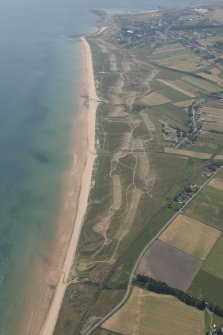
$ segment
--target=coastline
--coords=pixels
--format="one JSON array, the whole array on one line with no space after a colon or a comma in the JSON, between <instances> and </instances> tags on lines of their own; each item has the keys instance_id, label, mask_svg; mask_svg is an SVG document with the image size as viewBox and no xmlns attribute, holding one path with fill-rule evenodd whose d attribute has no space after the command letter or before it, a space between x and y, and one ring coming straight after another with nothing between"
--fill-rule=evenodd
<instances>
[{"instance_id":1,"label":"coastline","mask_svg":"<svg viewBox=\"0 0 223 335\"><path fill-rule=\"evenodd\" d=\"M42 335L49 335L53 333L67 286L68 281L71 268L74 262L75 254L77 248L82 226L88 203L88 198L90 190L93 167L96 155L95 144L95 135L96 113L99 101L96 91L93 68L92 56L90 47L85 37L84 36L80 38L82 51L84 58L84 65L85 81L83 84L84 93L90 98L87 104L83 103L82 108L87 109L87 145L85 157L85 163L83 171L81 175L81 182L77 210L74 222L72 235L70 239L68 248L63 266L63 269L48 312L43 326L40 333ZM74 167L70 173L74 175Z\"/></svg>"},{"instance_id":2,"label":"coastline","mask_svg":"<svg viewBox=\"0 0 223 335\"><path fill-rule=\"evenodd\" d=\"M81 69L82 76L80 82L79 96L90 98L79 98L78 104L77 108L78 112L73 120L70 149L73 156L73 163L71 169L65 174L63 183L64 187L62 191L62 207L59 214L53 245L49 246L48 254L43 257L35 267L30 280L30 284L27 285L25 303L24 314L17 330L17 335L48 335L53 334L66 289L68 285L70 272L75 259L75 255L84 218L87 209L89 192L90 192L93 167L96 156L95 143L95 135L96 113L99 101L96 91L93 68L91 49L85 37L80 37Z\"/></svg>"}]
</instances>

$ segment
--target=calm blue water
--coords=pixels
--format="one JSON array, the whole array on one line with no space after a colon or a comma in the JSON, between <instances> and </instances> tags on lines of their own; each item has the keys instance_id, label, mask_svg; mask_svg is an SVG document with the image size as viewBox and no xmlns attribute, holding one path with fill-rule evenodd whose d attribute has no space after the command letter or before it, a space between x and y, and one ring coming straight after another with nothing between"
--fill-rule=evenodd
<instances>
[{"instance_id":1,"label":"calm blue water","mask_svg":"<svg viewBox=\"0 0 223 335\"><path fill-rule=\"evenodd\" d=\"M74 92L78 90L80 74L79 69L79 45L77 41L67 39L64 35L77 34L85 34L90 32L94 23L97 19L88 12L91 8L140 10L157 8L157 6L174 6L179 4L178 0L165 1L161 0L116 0L110 1L92 0L0 0L0 331L1 335L15 334L16 316L22 307L23 288L30 275L34 259L40 257L43 250L47 254L48 247L53 239L55 230L55 219L58 214L60 206L60 192L63 173L67 171L71 163L71 157L68 150L75 110ZM183 0L187 4L195 2L190 0Z\"/></svg>"}]
</instances>

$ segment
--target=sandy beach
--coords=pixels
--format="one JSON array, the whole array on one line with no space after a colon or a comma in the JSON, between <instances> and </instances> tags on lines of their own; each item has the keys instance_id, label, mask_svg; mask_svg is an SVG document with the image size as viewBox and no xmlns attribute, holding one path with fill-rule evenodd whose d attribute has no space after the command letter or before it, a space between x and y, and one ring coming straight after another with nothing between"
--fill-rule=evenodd
<instances>
[{"instance_id":1,"label":"sandy beach","mask_svg":"<svg viewBox=\"0 0 223 335\"><path fill-rule=\"evenodd\" d=\"M88 109L87 114L87 137L86 162L81 177L81 182L79 198L76 216L74 222L74 226L68 249L64 263L63 270L58 284L48 313L41 332L41 335L49 335L53 333L64 295L67 286L67 282L72 264L73 264L76 250L78 245L79 238L88 202L88 198L91 185L91 181L93 166L96 154L95 147L95 131L96 113L99 99L96 92L92 60L91 49L85 37L81 37L81 41L84 57L85 66L84 67L86 81L84 90L89 98L89 103L83 107ZM70 173L75 174L75 168Z\"/></svg>"},{"instance_id":2,"label":"sandy beach","mask_svg":"<svg viewBox=\"0 0 223 335\"><path fill-rule=\"evenodd\" d=\"M73 161L73 165L71 169L64 179L65 184L64 197L64 204L59 217L57 231L54 244L47 255L47 260L37 265L32 277L34 282L38 282L34 288L31 284L27 291L27 295L30 298L27 304L25 316L21 326L18 331L18 335L49 335L53 334L57 319L66 289L68 284L70 271L75 259L75 255L85 214L87 207L94 161L96 157L95 142L95 133L96 113L99 101L96 91L93 68L91 49L85 37L80 37L81 46L82 75L80 94L85 97L80 104L80 110L75 118L73 127L74 135L72 143ZM35 304L32 303L35 296Z\"/></svg>"}]
</instances>

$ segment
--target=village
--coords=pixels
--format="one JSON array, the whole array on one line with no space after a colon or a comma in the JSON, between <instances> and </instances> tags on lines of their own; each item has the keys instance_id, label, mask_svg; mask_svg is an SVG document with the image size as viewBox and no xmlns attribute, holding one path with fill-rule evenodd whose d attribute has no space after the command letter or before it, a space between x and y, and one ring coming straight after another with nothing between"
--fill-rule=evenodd
<instances>
[{"instance_id":1,"label":"village","mask_svg":"<svg viewBox=\"0 0 223 335\"><path fill-rule=\"evenodd\" d=\"M169 141L172 148L178 149L184 147L189 144L194 144L198 138L202 133L202 125L205 120L205 116L203 114L200 109L202 105L203 105L209 101L214 100L219 100L223 99L223 92L218 92L216 93L211 93L201 98L195 99L193 103L188 107L186 109L187 114L188 112L189 119L187 122L188 131L181 130L180 128L175 128L163 120L159 120L161 126L161 130L163 137L165 141Z\"/></svg>"},{"instance_id":2,"label":"village","mask_svg":"<svg viewBox=\"0 0 223 335\"><path fill-rule=\"evenodd\" d=\"M130 21L123 18L119 19L116 27L117 31L116 41L121 44L125 45L126 48L139 48L147 46L151 47L153 49L167 45L176 43L180 43L186 48L194 52L205 59L215 58L216 53L215 49L222 49L222 43L217 42L212 45L204 45L199 42L200 39L205 39L219 34L223 26L209 17L209 9L203 8L193 8L195 9L171 10L163 16L154 14L149 20L141 21Z\"/></svg>"}]
</instances>

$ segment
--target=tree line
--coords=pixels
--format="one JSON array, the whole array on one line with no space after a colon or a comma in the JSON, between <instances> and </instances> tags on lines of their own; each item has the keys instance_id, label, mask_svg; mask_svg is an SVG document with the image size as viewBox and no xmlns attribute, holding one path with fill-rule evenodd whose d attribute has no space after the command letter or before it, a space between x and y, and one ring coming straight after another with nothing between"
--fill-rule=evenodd
<instances>
[{"instance_id":1,"label":"tree line","mask_svg":"<svg viewBox=\"0 0 223 335\"><path fill-rule=\"evenodd\" d=\"M193 296L179 289L170 287L166 283L162 281L158 281L148 276L138 274L135 280L135 283L145 288L150 291L160 294L170 295L175 297L182 302L190 306L192 306L200 310L204 310L206 306L212 313L213 313L218 316L223 317L223 309L217 305L205 301L205 299Z\"/></svg>"}]
</instances>

